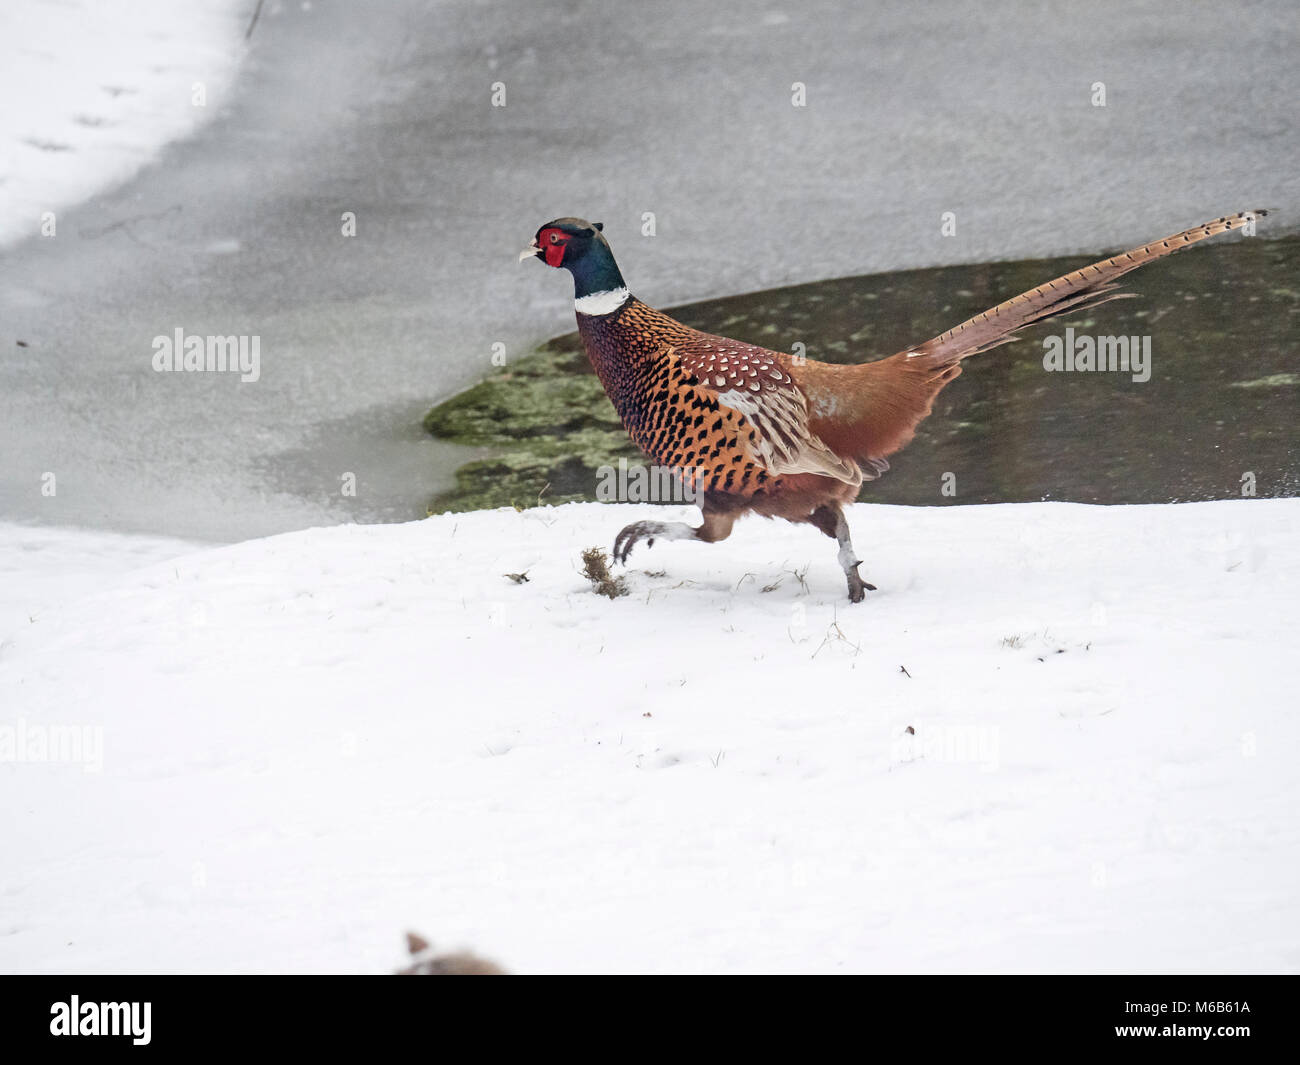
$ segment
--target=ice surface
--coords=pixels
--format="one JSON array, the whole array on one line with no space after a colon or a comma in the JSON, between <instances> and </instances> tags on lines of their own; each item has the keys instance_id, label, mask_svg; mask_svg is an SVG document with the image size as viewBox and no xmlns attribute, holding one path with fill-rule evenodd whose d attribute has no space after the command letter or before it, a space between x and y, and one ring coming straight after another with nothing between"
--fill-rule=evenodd
<instances>
[{"instance_id":1,"label":"ice surface","mask_svg":"<svg viewBox=\"0 0 1300 1065\"><path fill-rule=\"evenodd\" d=\"M63 215L56 240L32 239L0 255L0 515L53 524L88 524L225 540L338 520L413 517L455 461L419 435L418 412L487 372L496 342L513 358L573 323L568 280L514 257L542 221L571 212L602 220L634 292L657 305L807 280L913 266L1104 250L1153 238L1232 209L1277 206L1261 235L1293 229L1300 170L1292 124L1298 84L1293 3L1255 4L1248 19L1181 4L847 5L838 0L787 5L586 2L563 6L414 1L379 5L267 5L232 93L221 95L214 120L125 185ZM150 370L151 340L181 325L188 333L261 336L264 373L256 385L210 375L165 376ZM39 478L61 473L57 506L38 495ZM362 484L354 499L337 491L348 471ZM807 107L792 107L793 82L807 84ZM341 236L343 212L356 213L357 236ZM1107 107L1091 106L1096 81L1107 83ZM491 107L492 85L506 84L506 108ZM942 212L956 213L956 235L941 236ZM932 332L955 325L936 304ZM655 213L656 236L641 237L644 213Z\"/></svg>"}]
</instances>

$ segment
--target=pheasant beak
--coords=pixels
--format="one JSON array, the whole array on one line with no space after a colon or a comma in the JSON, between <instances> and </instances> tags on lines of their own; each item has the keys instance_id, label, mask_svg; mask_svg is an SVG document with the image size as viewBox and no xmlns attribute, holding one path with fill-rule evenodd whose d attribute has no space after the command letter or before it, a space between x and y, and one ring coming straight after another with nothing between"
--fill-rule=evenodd
<instances>
[{"instance_id":1,"label":"pheasant beak","mask_svg":"<svg viewBox=\"0 0 1300 1065\"><path fill-rule=\"evenodd\" d=\"M530 245L520 252L519 257L520 262L533 257L540 257L542 252L535 238Z\"/></svg>"}]
</instances>

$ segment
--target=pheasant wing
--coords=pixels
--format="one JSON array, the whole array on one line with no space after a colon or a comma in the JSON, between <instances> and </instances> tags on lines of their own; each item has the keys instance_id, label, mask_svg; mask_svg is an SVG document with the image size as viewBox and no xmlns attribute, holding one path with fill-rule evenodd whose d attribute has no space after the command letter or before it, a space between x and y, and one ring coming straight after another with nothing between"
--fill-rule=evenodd
<instances>
[{"instance_id":1,"label":"pheasant wing","mask_svg":"<svg viewBox=\"0 0 1300 1065\"><path fill-rule=\"evenodd\" d=\"M808 473L831 477L856 486L863 481L863 471L855 461L837 456L808 426L808 401L777 353L757 346L701 334L701 341L674 347L668 354L691 384L710 394L720 406L743 418L738 439L748 452L749 459L774 476Z\"/></svg>"}]
</instances>

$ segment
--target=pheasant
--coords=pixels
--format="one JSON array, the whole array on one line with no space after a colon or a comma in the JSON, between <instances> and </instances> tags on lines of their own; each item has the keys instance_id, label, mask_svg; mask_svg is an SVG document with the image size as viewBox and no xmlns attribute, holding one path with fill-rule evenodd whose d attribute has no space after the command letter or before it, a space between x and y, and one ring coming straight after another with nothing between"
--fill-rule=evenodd
<instances>
[{"instance_id":1,"label":"pheasant","mask_svg":"<svg viewBox=\"0 0 1300 1065\"><path fill-rule=\"evenodd\" d=\"M940 391L960 374L963 359L1017 339L1018 330L1068 311L1077 311L1134 294L1116 291L1118 277L1209 237L1252 224L1265 211L1247 211L1224 217L1089 265L1006 301L921 344L879 360L853 365L826 364L695 330L631 296L600 225L568 216L544 224L519 259L539 258L551 267L567 269L574 279L577 325L588 357L631 439L656 463L671 469L697 492L704 520L698 528L681 522L637 521L623 528L614 542L614 559L624 565L636 544L658 540L725 540L738 517L749 512L811 525L836 541L850 601L859 603L873 586L862 579L844 510L864 485L889 469L887 458L908 444Z\"/></svg>"}]
</instances>

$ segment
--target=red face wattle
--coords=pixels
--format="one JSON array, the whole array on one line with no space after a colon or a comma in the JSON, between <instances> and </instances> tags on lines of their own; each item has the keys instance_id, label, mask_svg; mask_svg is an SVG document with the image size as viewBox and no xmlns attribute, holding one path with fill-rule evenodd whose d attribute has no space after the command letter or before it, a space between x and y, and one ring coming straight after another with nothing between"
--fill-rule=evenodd
<instances>
[{"instance_id":1,"label":"red face wattle","mask_svg":"<svg viewBox=\"0 0 1300 1065\"><path fill-rule=\"evenodd\" d=\"M559 268L562 262L569 235L557 228L545 228L538 234L537 241L542 250L546 262L549 266Z\"/></svg>"}]
</instances>

